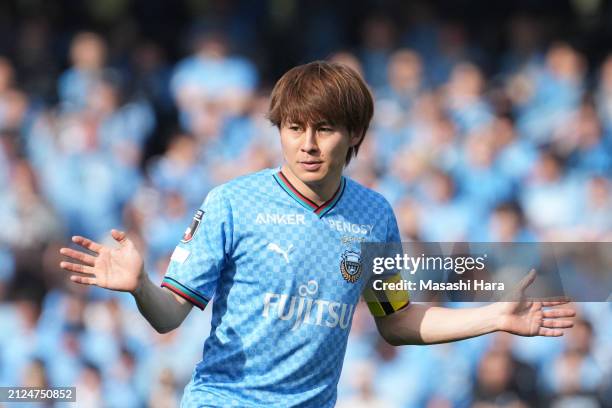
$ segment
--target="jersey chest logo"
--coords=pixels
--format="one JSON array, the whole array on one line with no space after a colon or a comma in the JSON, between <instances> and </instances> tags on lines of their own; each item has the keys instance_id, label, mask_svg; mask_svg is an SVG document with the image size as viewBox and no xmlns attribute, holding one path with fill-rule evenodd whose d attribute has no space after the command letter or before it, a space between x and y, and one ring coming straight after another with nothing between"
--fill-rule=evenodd
<instances>
[{"instance_id":1,"label":"jersey chest logo","mask_svg":"<svg viewBox=\"0 0 612 408\"><path fill-rule=\"evenodd\" d=\"M282 249L278 244L274 243L270 243L267 245L267 249L272 252L274 252L282 256L288 265L290 261L289 257L289 253L294 249L293 244L289 244L289 245L286 250Z\"/></svg>"},{"instance_id":2,"label":"jersey chest logo","mask_svg":"<svg viewBox=\"0 0 612 408\"><path fill-rule=\"evenodd\" d=\"M343 277L347 282L354 283L360 278L362 271L362 267L361 263L360 254L354 251L347 250L341 255L340 270Z\"/></svg>"}]
</instances>

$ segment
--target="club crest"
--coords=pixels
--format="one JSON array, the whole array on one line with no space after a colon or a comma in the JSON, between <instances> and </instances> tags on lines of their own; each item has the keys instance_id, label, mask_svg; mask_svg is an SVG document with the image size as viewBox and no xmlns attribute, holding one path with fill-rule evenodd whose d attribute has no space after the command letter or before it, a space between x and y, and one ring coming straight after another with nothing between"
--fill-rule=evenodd
<instances>
[{"instance_id":1,"label":"club crest","mask_svg":"<svg viewBox=\"0 0 612 408\"><path fill-rule=\"evenodd\" d=\"M346 250L342 255L340 265L340 270L343 277L347 281L351 283L355 283L360 277L362 272L362 268L361 261L359 253L350 250Z\"/></svg>"},{"instance_id":2,"label":"club crest","mask_svg":"<svg viewBox=\"0 0 612 408\"><path fill-rule=\"evenodd\" d=\"M195 235L197 231L202 219L204 214L203 210L198 209L195 214L189 227L185 231L183 236L181 240L182 243L187 243L191 241Z\"/></svg>"}]
</instances>

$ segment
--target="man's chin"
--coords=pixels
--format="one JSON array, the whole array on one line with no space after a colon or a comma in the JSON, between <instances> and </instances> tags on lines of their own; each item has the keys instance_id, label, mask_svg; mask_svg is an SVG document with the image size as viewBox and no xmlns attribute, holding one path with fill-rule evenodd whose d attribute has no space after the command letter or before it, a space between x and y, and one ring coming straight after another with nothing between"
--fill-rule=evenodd
<instances>
[{"instance_id":1,"label":"man's chin","mask_svg":"<svg viewBox=\"0 0 612 408\"><path fill-rule=\"evenodd\" d=\"M297 167L290 168L290 169L294 176L298 178L302 183L307 184L311 184L316 185L321 183L325 180L329 173L327 170L327 168L321 167L315 170L309 170L305 169L298 165Z\"/></svg>"},{"instance_id":2,"label":"man's chin","mask_svg":"<svg viewBox=\"0 0 612 408\"><path fill-rule=\"evenodd\" d=\"M323 171L319 170L317 171L303 171L299 172L298 176L302 182L307 183L318 183L322 181L325 177L325 173Z\"/></svg>"}]
</instances>

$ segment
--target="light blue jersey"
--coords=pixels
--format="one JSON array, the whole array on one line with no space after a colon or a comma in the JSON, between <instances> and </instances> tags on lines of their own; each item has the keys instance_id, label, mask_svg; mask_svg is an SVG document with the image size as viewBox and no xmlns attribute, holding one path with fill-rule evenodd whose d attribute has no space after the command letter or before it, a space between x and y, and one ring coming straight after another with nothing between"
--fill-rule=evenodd
<instances>
[{"instance_id":1,"label":"light blue jersey","mask_svg":"<svg viewBox=\"0 0 612 408\"><path fill-rule=\"evenodd\" d=\"M336 391L354 311L367 280L361 264L360 242L399 242L398 228L392 209L383 197L347 178L343 178L339 189L329 201L319 207L301 195L277 169L267 169L229 182L212 190L201 207L174 253L162 285L201 308L214 298L211 333L204 346L203 359L197 366L182 399L181 407L332 407L336 399Z\"/></svg>"}]
</instances>

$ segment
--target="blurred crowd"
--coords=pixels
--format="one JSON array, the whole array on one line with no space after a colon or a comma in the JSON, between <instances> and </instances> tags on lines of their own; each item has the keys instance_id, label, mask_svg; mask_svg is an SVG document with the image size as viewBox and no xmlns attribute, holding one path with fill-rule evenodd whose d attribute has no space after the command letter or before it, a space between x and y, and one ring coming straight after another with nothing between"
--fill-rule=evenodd
<instances>
[{"instance_id":1,"label":"blurred crowd","mask_svg":"<svg viewBox=\"0 0 612 408\"><path fill-rule=\"evenodd\" d=\"M59 268L58 250L76 233L108 244L110 228L125 229L146 257L147 272L160 283L171 253L209 189L236 176L282 163L277 132L265 118L272 78L262 76L261 62L235 51L231 36L218 29L193 31L191 52L172 62L155 41L143 41L122 58L109 58L114 39L86 30L71 33L66 51L67 67L45 45L49 39L35 24L28 29L20 57L0 56L0 385L77 386L79 407L175 407L201 353L210 325L210 306L204 313L192 312L181 328L165 335L156 334L139 314L130 295L73 285ZM403 29L379 14L363 20L362 39L355 48L336 43L330 52L308 48L304 58L325 58L352 66L366 78L376 99L374 120L358 156L346 170L352 178L382 193L394 206L403 240L522 242L553 241L610 241L612 237L612 54L594 66L570 42L540 41L537 20L519 17L512 21L508 44L495 64L485 63L487 53L469 40L460 24L445 25L435 20ZM357 307L339 390L338 407L598 407L612 404L612 324L610 303L577 303L577 326L560 339L517 338L500 333L449 345L394 348L381 341L363 303ZM324 31L310 33L314 37L334 34Z\"/></svg>"}]
</instances>

